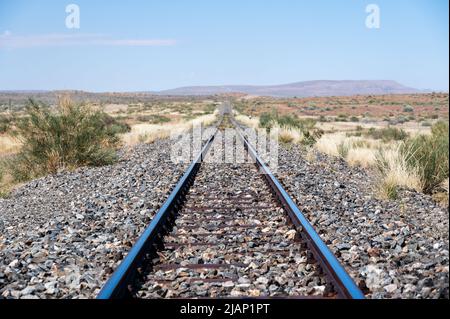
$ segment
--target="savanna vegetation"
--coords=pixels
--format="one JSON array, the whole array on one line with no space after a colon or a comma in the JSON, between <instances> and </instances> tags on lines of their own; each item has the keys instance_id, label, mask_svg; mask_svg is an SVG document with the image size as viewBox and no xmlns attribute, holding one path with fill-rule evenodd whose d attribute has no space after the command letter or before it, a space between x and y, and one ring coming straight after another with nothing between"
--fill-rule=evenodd
<instances>
[{"instance_id":1,"label":"savanna vegetation","mask_svg":"<svg viewBox=\"0 0 450 319\"><path fill-rule=\"evenodd\" d=\"M401 188L406 188L432 195L438 201L448 205L448 165L449 152L448 117L448 94L432 94L428 95L382 97L373 97L368 100L364 97L293 99L284 104L284 100L272 100L268 98L257 98L251 101L240 100L238 120L247 126L268 128L279 127L285 129L278 135L281 142L305 145L305 157L312 160L316 158L312 153L319 152L344 159L350 166L361 166L374 172L377 177L375 187L379 196L388 199L396 199ZM320 132L311 140L303 138L305 132ZM308 101L308 107L302 107L302 102ZM428 114L422 113L426 110L431 110ZM306 112L309 116L301 116ZM314 108L314 113L308 112Z\"/></svg>"},{"instance_id":2,"label":"savanna vegetation","mask_svg":"<svg viewBox=\"0 0 450 319\"><path fill-rule=\"evenodd\" d=\"M13 187L19 183L64 170L72 170L79 167L108 165L114 163L117 158L116 152L119 147L130 146L140 143L150 143L160 138L166 138L175 132L179 133L188 130L196 122L208 125L216 120L216 104L210 101L185 100L180 103L169 99L151 103L139 103L127 105L111 105L103 106L97 103L90 104L77 102L62 96L56 104L50 105L30 99L26 105L13 112L0 113L0 195L5 196Z\"/></svg>"}]
</instances>

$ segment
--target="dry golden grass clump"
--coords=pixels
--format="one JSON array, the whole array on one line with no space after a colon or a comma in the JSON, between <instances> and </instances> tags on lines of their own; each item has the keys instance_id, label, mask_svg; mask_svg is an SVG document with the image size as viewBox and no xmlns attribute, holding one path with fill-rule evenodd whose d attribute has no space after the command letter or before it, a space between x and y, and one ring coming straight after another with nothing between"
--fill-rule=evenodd
<instances>
[{"instance_id":1,"label":"dry golden grass clump","mask_svg":"<svg viewBox=\"0 0 450 319\"><path fill-rule=\"evenodd\" d=\"M359 132L352 134L341 132L323 135L314 146L317 150L328 155L343 158L352 166L360 166L366 168L376 168L379 176L377 188L381 197L391 199L397 198L399 188L406 188L430 194L434 193L441 189L447 189L448 196L448 168L449 164L448 145L448 122L437 122L432 128L430 134L425 135L419 134L409 135L404 131L393 128L386 128L378 130L372 129L366 132Z\"/></svg>"},{"instance_id":2,"label":"dry golden grass clump","mask_svg":"<svg viewBox=\"0 0 450 319\"><path fill-rule=\"evenodd\" d=\"M273 123L271 126L271 132L273 136L278 135L278 140L283 143L287 144L292 143L299 144L297 143L302 143L305 139L305 135L300 129L292 127L286 126L281 126L277 123Z\"/></svg>"},{"instance_id":3,"label":"dry golden grass clump","mask_svg":"<svg viewBox=\"0 0 450 319\"><path fill-rule=\"evenodd\" d=\"M349 136L342 132L325 134L319 139L315 145L315 148L320 152L332 156L341 157L347 161L352 166L360 166L366 168L373 166L375 163L377 150L381 147L390 147L390 145L383 145L380 141L360 136Z\"/></svg>"},{"instance_id":4,"label":"dry golden grass clump","mask_svg":"<svg viewBox=\"0 0 450 319\"><path fill-rule=\"evenodd\" d=\"M397 191L398 187L403 187L415 190L419 192L423 191L423 183L418 168L409 166L407 162L407 157L400 151L400 144L397 148L386 150L380 150L377 155L377 166L380 173L379 179L380 181L378 186L379 191L383 198L390 199L397 199Z\"/></svg>"},{"instance_id":5,"label":"dry golden grass clump","mask_svg":"<svg viewBox=\"0 0 450 319\"><path fill-rule=\"evenodd\" d=\"M236 121L250 128L255 129L259 128L259 118L257 117L250 117L245 115L239 114L238 113L235 117Z\"/></svg>"},{"instance_id":6,"label":"dry golden grass clump","mask_svg":"<svg viewBox=\"0 0 450 319\"><path fill-rule=\"evenodd\" d=\"M12 136L8 134L1 134L0 137L0 157L5 156L7 156L16 153L20 150L21 144L18 138Z\"/></svg>"}]
</instances>

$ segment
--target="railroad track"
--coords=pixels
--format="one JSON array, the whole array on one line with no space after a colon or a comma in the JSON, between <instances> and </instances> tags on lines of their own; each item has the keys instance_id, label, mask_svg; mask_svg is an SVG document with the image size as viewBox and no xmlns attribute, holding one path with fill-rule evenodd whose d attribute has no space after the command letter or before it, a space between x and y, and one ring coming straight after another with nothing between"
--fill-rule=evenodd
<instances>
[{"instance_id":1,"label":"railroad track","mask_svg":"<svg viewBox=\"0 0 450 319\"><path fill-rule=\"evenodd\" d=\"M246 155L253 159L254 163L235 164L219 163L207 163L209 153L224 142L215 133L207 142L145 231L99 293L98 299L135 298L231 298L235 297L254 298L266 297L283 298L365 298L362 293L307 220L246 139L239 125L226 116L218 131L232 124L236 130L236 136L243 142Z\"/></svg>"}]
</instances>

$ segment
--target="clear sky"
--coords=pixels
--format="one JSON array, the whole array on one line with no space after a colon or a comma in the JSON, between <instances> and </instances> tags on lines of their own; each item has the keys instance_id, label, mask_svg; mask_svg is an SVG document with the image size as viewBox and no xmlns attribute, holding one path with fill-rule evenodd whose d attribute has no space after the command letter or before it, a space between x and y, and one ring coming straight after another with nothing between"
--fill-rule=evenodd
<instances>
[{"instance_id":1,"label":"clear sky","mask_svg":"<svg viewBox=\"0 0 450 319\"><path fill-rule=\"evenodd\" d=\"M192 85L247 84L279 84L300 81L328 79L332 80L389 79L417 88L449 91L449 35L448 0L168 0L125 1L97 0L0 0L0 90L27 89L79 89L91 91L150 91ZM80 29L66 28L66 6L73 3L80 7ZM366 28L366 6L373 3L380 7L380 29Z\"/></svg>"}]
</instances>

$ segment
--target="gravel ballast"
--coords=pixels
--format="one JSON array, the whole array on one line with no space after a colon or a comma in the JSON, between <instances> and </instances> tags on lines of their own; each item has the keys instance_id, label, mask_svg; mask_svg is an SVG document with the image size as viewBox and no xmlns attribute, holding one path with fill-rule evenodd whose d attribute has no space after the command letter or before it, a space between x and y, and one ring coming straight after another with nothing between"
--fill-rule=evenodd
<instances>
[{"instance_id":1,"label":"gravel ballast","mask_svg":"<svg viewBox=\"0 0 450 319\"><path fill-rule=\"evenodd\" d=\"M398 200L392 201L378 200L374 189L375 177L367 170L349 167L345 161L316 153L316 159L310 163L303 158L304 153L300 147L280 147L278 177L321 236L369 298L449 298L449 215L448 208L444 208L435 203L430 196L407 190L402 190Z\"/></svg>"},{"instance_id":2,"label":"gravel ballast","mask_svg":"<svg viewBox=\"0 0 450 319\"><path fill-rule=\"evenodd\" d=\"M97 168L84 168L71 172L66 172L33 181L17 189L9 199L0 199L0 298L93 298L148 224L189 164L174 164L170 159L171 140L167 140L139 146L128 152L123 152L115 165ZM344 161L317 154L316 160L310 163L303 158L304 153L300 147L280 147L278 177L321 236L369 298L449 298L448 231L448 208L442 208L427 195L402 189L398 201L377 200L373 189L374 177L366 170L349 167Z\"/></svg>"},{"instance_id":3,"label":"gravel ballast","mask_svg":"<svg viewBox=\"0 0 450 319\"><path fill-rule=\"evenodd\" d=\"M147 145L141 145L127 152L122 151L119 162L114 165L97 168L84 168L47 177L28 183L15 191L9 199L0 199L0 298L94 298L101 287L148 224L186 168L188 164L173 164L170 158L171 140L166 140Z\"/></svg>"},{"instance_id":4,"label":"gravel ballast","mask_svg":"<svg viewBox=\"0 0 450 319\"><path fill-rule=\"evenodd\" d=\"M185 202L179 212L172 231L164 239L164 245L152 261L148 261L149 268L137 287L135 297L140 298L218 298L241 297L335 296L324 275L319 270L319 265L308 257L308 253L297 239L297 232L289 223L287 213L280 207L253 163L203 163L198 172L194 182L187 193ZM215 151L222 148L223 140L216 138L212 147ZM206 160L210 159L211 153L207 154ZM242 147L239 152L245 153Z\"/></svg>"}]
</instances>

